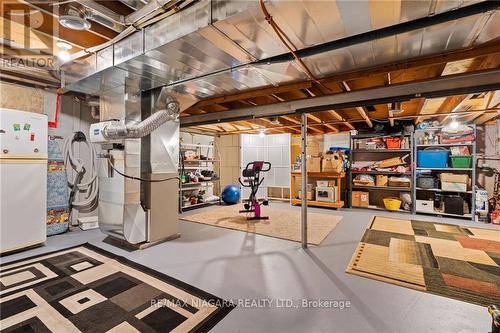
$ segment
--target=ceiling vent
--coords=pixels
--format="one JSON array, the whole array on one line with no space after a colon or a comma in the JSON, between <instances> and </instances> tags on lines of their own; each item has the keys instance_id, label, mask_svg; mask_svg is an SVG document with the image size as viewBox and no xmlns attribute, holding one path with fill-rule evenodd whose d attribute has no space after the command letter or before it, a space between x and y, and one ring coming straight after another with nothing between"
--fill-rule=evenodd
<instances>
[{"instance_id":1,"label":"ceiling vent","mask_svg":"<svg viewBox=\"0 0 500 333\"><path fill-rule=\"evenodd\" d=\"M64 27L69 29L76 30L87 30L91 28L91 23L87 19L87 14L85 8L81 5L77 3L67 3L61 6L61 11L58 19L60 24Z\"/></svg>"}]
</instances>

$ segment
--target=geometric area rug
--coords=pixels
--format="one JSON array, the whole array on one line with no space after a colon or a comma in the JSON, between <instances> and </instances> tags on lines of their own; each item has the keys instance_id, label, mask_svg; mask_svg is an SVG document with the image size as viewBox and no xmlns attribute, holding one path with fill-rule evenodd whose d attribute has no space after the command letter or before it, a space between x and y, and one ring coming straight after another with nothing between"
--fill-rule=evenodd
<instances>
[{"instance_id":1,"label":"geometric area rug","mask_svg":"<svg viewBox=\"0 0 500 333\"><path fill-rule=\"evenodd\" d=\"M88 244L78 246L3 264L0 268L0 329L4 332L173 332L207 332L234 308L233 304L173 278Z\"/></svg>"},{"instance_id":2,"label":"geometric area rug","mask_svg":"<svg viewBox=\"0 0 500 333\"><path fill-rule=\"evenodd\" d=\"M492 304L500 304L500 230L495 230L402 219L375 216L371 220L345 272L369 278L485 306Z\"/></svg>"}]
</instances>

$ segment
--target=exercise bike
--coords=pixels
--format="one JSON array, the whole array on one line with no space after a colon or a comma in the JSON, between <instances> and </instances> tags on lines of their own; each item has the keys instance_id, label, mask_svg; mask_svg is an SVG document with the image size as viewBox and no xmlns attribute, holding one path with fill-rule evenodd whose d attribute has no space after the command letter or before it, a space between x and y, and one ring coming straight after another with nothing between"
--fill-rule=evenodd
<instances>
[{"instance_id":1,"label":"exercise bike","mask_svg":"<svg viewBox=\"0 0 500 333\"><path fill-rule=\"evenodd\" d=\"M261 216L261 205L257 198L257 194L259 187L263 182L264 178L260 178L260 172L268 172L271 168L271 163L262 161L255 161L247 164L244 170L242 171L243 181L239 177L238 179L240 184L244 187L249 187L251 191L248 202L244 204L244 210L240 210L240 213L249 213L253 212L255 216L247 217L247 220L266 220L270 218L267 216ZM261 204L267 206L269 201L265 200Z\"/></svg>"}]
</instances>

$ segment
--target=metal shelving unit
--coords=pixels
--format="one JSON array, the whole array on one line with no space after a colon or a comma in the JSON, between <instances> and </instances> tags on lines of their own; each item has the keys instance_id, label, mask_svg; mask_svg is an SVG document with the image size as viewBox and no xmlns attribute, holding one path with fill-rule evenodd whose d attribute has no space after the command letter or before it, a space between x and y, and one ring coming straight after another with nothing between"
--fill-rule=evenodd
<instances>
[{"instance_id":1,"label":"metal shelving unit","mask_svg":"<svg viewBox=\"0 0 500 333\"><path fill-rule=\"evenodd\" d=\"M413 167L412 171L402 173L389 171L378 171L374 170L370 171L350 171L348 179L348 191L347 199L350 207L352 207L351 196L352 195L352 191L358 189L368 191L372 190L381 191L386 191L392 193L411 193L412 196L414 191L413 172ZM410 160L409 165L414 166L413 147L414 142L413 138L413 134L397 135L399 134L385 135L380 135L374 134L369 136L351 136L350 146L351 150L350 154L350 158L351 163L356 161L356 155L363 154L379 154L380 156L379 160L383 160L387 158L387 155L392 154L396 156L402 156L406 154L410 154ZM409 176L412 180L411 187L377 186L373 186L355 185L353 182L354 176L358 174L381 175L396 176L394 175ZM354 140L378 138L387 138L390 137L407 137L410 147L409 149L372 149L354 148ZM381 210L386 210L384 206L373 205L371 204L367 207L353 207L354 208ZM412 210L405 210L401 209L395 212L412 213Z\"/></svg>"},{"instance_id":2,"label":"metal shelving unit","mask_svg":"<svg viewBox=\"0 0 500 333\"><path fill-rule=\"evenodd\" d=\"M450 193L459 194L469 198L467 201L469 206L469 213L462 215L445 213L440 211L429 212L421 211L415 211L416 213L421 214L456 217L470 219L474 221L475 212L476 168L476 145L475 141L462 143L438 144L416 144L420 133L431 132L440 132L443 127L434 127L431 128L416 130L414 137L415 142L414 147L414 153L415 165L417 165L417 152L419 149L423 149L431 147L438 147L447 148L463 146L470 147L471 151L469 151L472 157L472 164L470 168L453 168L449 167L443 168L426 168L416 167L413 176L413 182L415 185L413 193L413 200L416 201L417 197L417 192ZM437 172L444 171L452 173L453 172L467 173L470 177L471 181L471 189L464 192L460 191L452 191L433 188L430 189L418 188L416 186L417 173L418 173L424 170L429 170L433 172ZM474 129L474 138L477 134L475 125L467 125Z\"/></svg>"},{"instance_id":3,"label":"metal shelving unit","mask_svg":"<svg viewBox=\"0 0 500 333\"><path fill-rule=\"evenodd\" d=\"M186 173L189 171L195 171L199 169L210 170L214 171L218 177L217 179L204 180L194 183L180 183L179 190L179 211L181 212L191 209L198 208L214 204L220 204L220 199L218 200L206 202L201 202L194 204L184 204L183 199L183 194L187 192L212 189L213 194L218 195L213 191L216 184L220 189L220 170L216 170L217 163L221 160L210 158L207 155L207 159L180 160L179 167L179 174ZM215 152L214 146L212 145L193 144L180 142L180 159L182 159L186 150L214 149L213 152Z\"/></svg>"}]
</instances>

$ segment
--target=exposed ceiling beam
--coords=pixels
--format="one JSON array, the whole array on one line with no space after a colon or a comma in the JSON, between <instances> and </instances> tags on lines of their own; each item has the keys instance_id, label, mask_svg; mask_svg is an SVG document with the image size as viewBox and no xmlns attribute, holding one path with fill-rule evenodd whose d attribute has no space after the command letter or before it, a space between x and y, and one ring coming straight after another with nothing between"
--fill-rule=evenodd
<instances>
[{"instance_id":1,"label":"exposed ceiling beam","mask_svg":"<svg viewBox=\"0 0 500 333\"><path fill-rule=\"evenodd\" d=\"M405 83L335 94L305 99L277 103L269 105L262 105L251 107L181 118L181 126L187 126L208 123L266 117L280 116L284 115L317 112L350 107L381 104L397 100L409 100L416 97L435 97L494 90L500 89L500 69L454 75L424 81Z\"/></svg>"},{"instance_id":2,"label":"exposed ceiling beam","mask_svg":"<svg viewBox=\"0 0 500 333\"><path fill-rule=\"evenodd\" d=\"M307 117L312 120L316 122L317 123L323 123L323 121L319 118L316 116L312 114L307 114Z\"/></svg>"},{"instance_id":3,"label":"exposed ceiling beam","mask_svg":"<svg viewBox=\"0 0 500 333\"><path fill-rule=\"evenodd\" d=\"M415 124L417 124L424 118L420 117L422 110L424 110L425 106L426 102L427 104L427 99L425 98L420 98L417 107L416 113Z\"/></svg>"},{"instance_id":4,"label":"exposed ceiling beam","mask_svg":"<svg viewBox=\"0 0 500 333\"><path fill-rule=\"evenodd\" d=\"M365 109L362 107L357 106L355 108L362 118L365 119L366 124L371 128L373 127L373 123L372 122L368 116ZM348 82L343 81L340 83L343 88L344 88L345 91L350 92L351 90L351 89L347 83Z\"/></svg>"},{"instance_id":5,"label":"exposed ceiling beam","mask_svg":"<svg viewBox=\"0 0 500 333\"><path fill-rule=\"evenodd\" d=\"M438 112L444 113L448 111L449 115L444 116L440 123L442 124L446 122L450 118L451 114L459 110L470 98L474 94L470 94L466 95L460 95L447 97L443 103L438 110Z\"/></svg>"},{"instance_id":6,"label":"exposed ceiling beam","mask_svg":"<svg viewBox=\"0 0 500 333\"><path fill-rule=\"evenodd\" d=\"M496 41L479 46L466 49L462 49L449 52L408 59L383 65L379 65L369 68L359 69L351 71L341 72L319 80L324 83L339 82L353 80L362 77L366 77L384 73L410 69L440 64L445 64L449 62L457 61L487 55L492 55L500 53L500 41Z\"/></svg>"},{"instance_id":7,"label":"exposed ceiling beam","mask_svg":"<svg viewBox=\"0 0 500 333\"><path fill-rule=\"evenodd\" d=\"M338 129L332 125L330 124L325 123L324 126L330 129L335 133L339 133L339 129Z\"/></svg>"},{"instance_id":8,"label":"exposed ceiling beam","mask_svg":"<svg viewBox=\"0 0 500 333\"><path fill-rule=\"evenodd\" d=\"M300 125L301 123L300 121L294 118L287 116L282 116L280 117L292 123Z\"/></svg>"},{"instance_id":9,"label":"exposed ceiling beam","mask_svg":"<svg viewBox=\"0 0 500 333\"><path fill-rule=\"evenodd\" d=\"M494 108L495 109L483 110L473 110L457 112L458 115L467 115L483 113L484 111L484 115L489 115L493 116L488 120L490 120L500 114L500 109ZM268 128L270 130L277 130L284 129L297 132L298 134L300 131L300 124L293 125L284 125ZM325 127L328 125L341 125L343 121L329 121L321 124L316 123L308 126L315 127L321 126ZM255 129L251 130L250 129L244 130L238 132L234 131L228 131L223 134L247 133L259 131L261 129ZM416 115L408 115L404 116L394 116L393 119L405 119L416 118ZM351 119L352 123L364 122L363 118Z\"/></svg>"},{"instance_id":10,"label":"exposed ceiling beam","mask_svg":"<svg viewBox=\"0 0 500 333\"><path fill-rule=\"evenodd\" d=\"M497 113L492 113L484 114L479 117L475 120L475 122L477 125L481 125L488 122L497 117L500 116L500 111L495 112Z\"/></svg>"},{"instance_id":11,"label":"exposed ceiling beam","mask_svg":"<svg viewBox=\"0 0 500 333\"><path fill-rule=\"evenodd\" d=\"M311 82L303 82L299 83L296 83L279 86L274 86L261 88L236 94L232 95L228 95L211 98L203 100L192 106L191 108L195 108L207 106L209 105L225 103L235 101L248 99L262 96L266 96L294 90L306 88L311 86Z\"/></svg>"},{"instance_id":12,"label":"exposed ceiling beam","mask_svg":"<svg viewBox=\"0 0 500 333\"><path fill-rule=\"evenodd\" d=\"M370 68L366 68L359 70L339 73L319 80L326 84L334 82L339 82L380 74L384 74L388 72L415 68L438 64L444 64L448 62L466 59L484 55L500 54L500 40L477 47L458 50L440 54L420 57L384 65L378 65ZM301 89L307 89L311 92L312 83L308 81L299 83L285 84L250 90L245 92L232 95L228 95L205 99L192 106L191 108L196 108L214 104L222 103L263 96Z\"/></svg>"}]
</instances>

